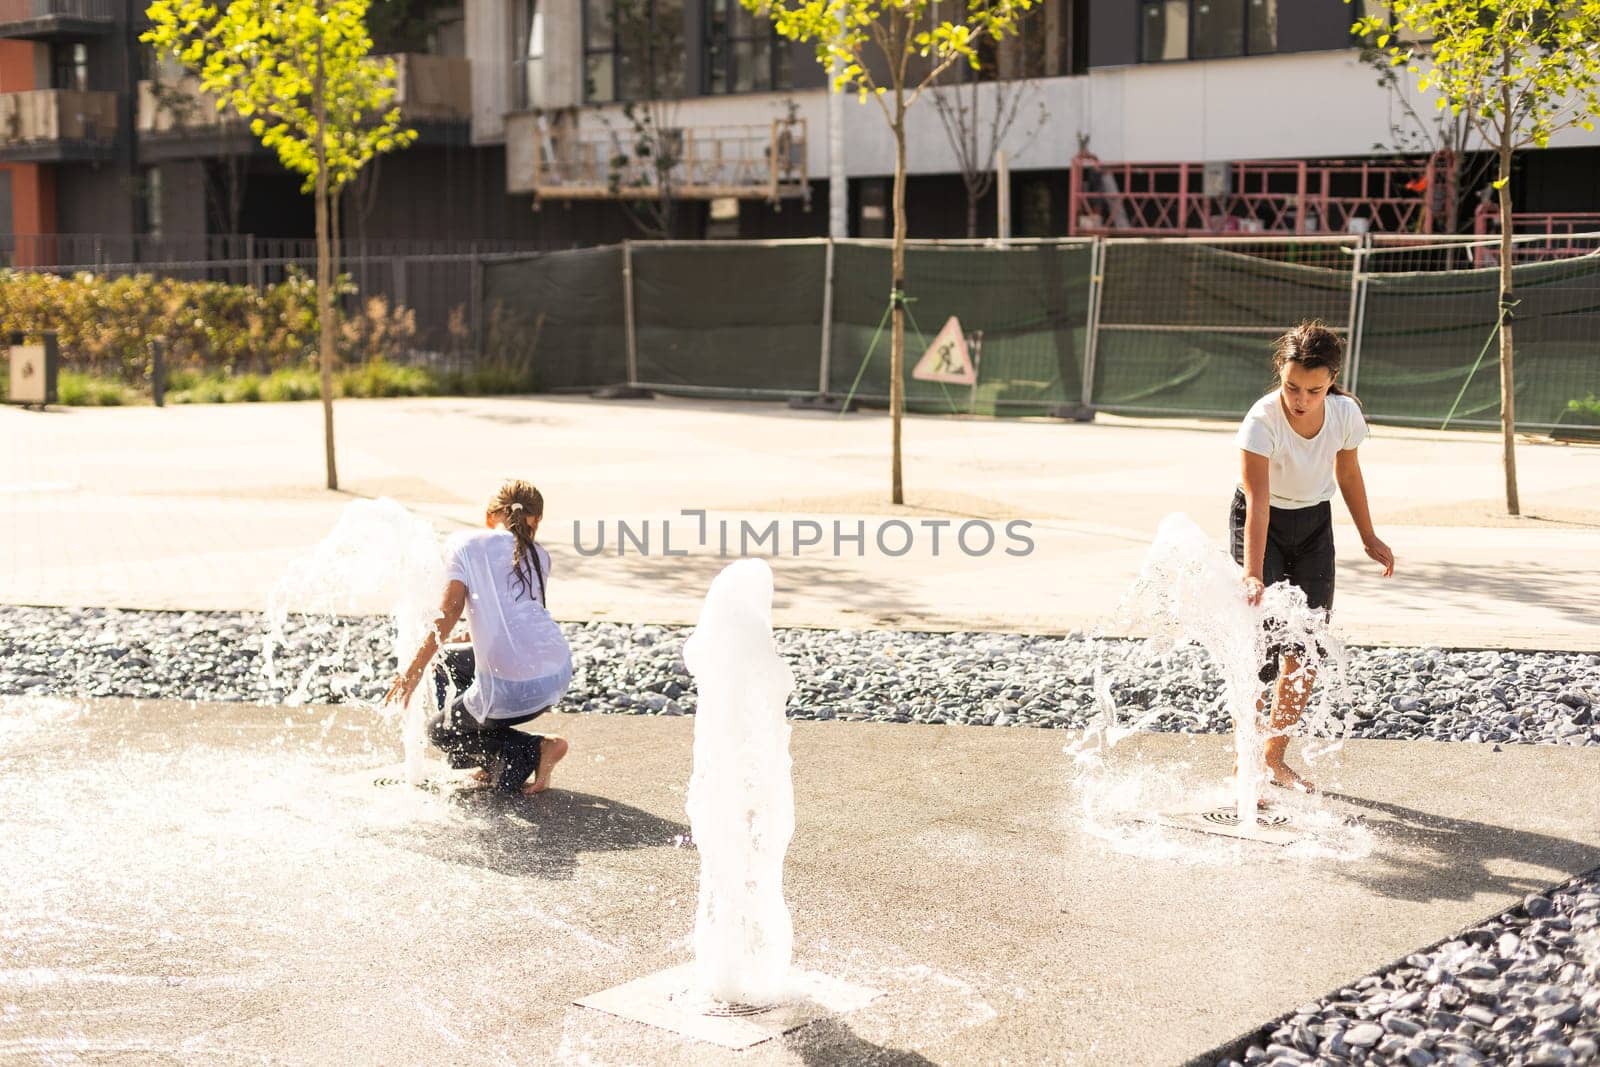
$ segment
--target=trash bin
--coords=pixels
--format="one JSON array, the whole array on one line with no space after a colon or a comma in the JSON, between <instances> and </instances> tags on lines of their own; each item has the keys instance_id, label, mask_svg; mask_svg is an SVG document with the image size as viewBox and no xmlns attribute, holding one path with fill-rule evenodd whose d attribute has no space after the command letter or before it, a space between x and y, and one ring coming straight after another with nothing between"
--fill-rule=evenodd
<instances>
[{"instance_id":1,"label":"trash bin","mask_svg":"<svg viewBox=\"0 0 1600 1067\"><path fill-rule=\"evenodd\" d=\"M11 332L6 336L9 358L9 389L7 402L25 406L44 406L57 402L57 377L59 354L55 330L30 335L38 339L30 342L22 332Z\"/></svg>"}]
</instances>

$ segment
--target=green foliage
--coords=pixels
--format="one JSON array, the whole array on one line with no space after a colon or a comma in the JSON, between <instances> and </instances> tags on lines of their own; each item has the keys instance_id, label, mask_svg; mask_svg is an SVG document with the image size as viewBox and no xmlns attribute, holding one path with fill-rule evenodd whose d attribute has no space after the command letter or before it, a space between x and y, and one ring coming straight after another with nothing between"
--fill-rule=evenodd
<instances>
[{"instance_id":1,"label":"green foliage","mask_svg":"<svg viewBox=\"0 0 1600 1067\"><path fill-rule=\"evenodd\" d=\"M1018 23L1036 0L967 0L963 17L949 21L935 0L739 0L752 13L769 16L779 34L795 41L815 43L818 61L826 69L836 64L833 87L837 91L855 91L861 100L910 87L917 93L955 62L964 60L975 70L979 65L978 44L985 38L996 40L1017 31ZM913 84L910 60L915 56L928 62ZM871 58L881 58L885 65L875 68L887 74L887 82L881 84Z\"/></svg>"},{"instance_id":2,"label":"green foliage","mask_svg":"<svg viewBox=\"0 0 1600 1067\"><path fill-rule=\"evenodd\" d=\"M169 390L183 390L183 373L213 370L231 374L267 374L302 365L315 347L318 330L314 281L292 267L286 281L263 290L217 282L194 282L144 275L108 278L86 273L69 278L39 273L0 271L0 319L16 330L56 330L64 368L148 388L151 369L151 338L165 338ZM361 363L407 350L415 337L415 312L374 296L338 322L338 354L343 361ZM268 377L258 383L264 399L275 386ZM343 277L338 291L347 295L354 289Z\"/></svg>"},{"instance_id":3,"label":"green foliage","mask_svg":"<svg viewBox=\"0 0 1600 1067\"><path fill-rule=\"evenodd\" d=\"M1581 399L1572 399L1568 401L1567 410L1581 417L1583 421L1592 421L1600 425L1600 399L1594 394L1590 394L1586 397Z\"/></svg>"},{"instance_id":4,"label":"green foliage","mask_svg":"<svg viewBox=\"0 0 1600 1067\"><path fill-rule=\"evenodd\" d=\"M168 370L189 366L263 370L303 359L317 332L313 282L295 272L284 282L264 290L213 282L194 282L144 275L108 278L86 273L67 278L41 273L0 271L0 320L26 331L55 329L64 366L131 383L149 383L152 338L165 337Z\"/></svg>"},{"instance_id":5,"label":"green foliage","mask_svg":"<svg viewBox=\"0 0 1600 1067\"><path fill-rule=\"evenodd\" d=\"M57 398L59 403L66 406L120 406L138 401L122 383L72 371L59 371L57 381Z\"/></svg>"},{"instance_id":6,"label":"green foliage","mask_svg":"<svg viewBox=\"0 0 1600 1067\"><path fill-rule=\"evenodd\" d=\"M308 366L293 368L281 368L272 372L261 384L260 399L266 402L291 402L317 399L320 391L320 382L316 370Z\"/></svg>"},{"instance_id":7,"label":"green foliage","mask_svg":"<svg viewBox=\"0 0 1600 1067\"><path fill-rule=\"evenodd\" d=\"M146 12L151 28L140 37L161 52L173 54L199 78L201 90L216 95L219 110L229 108L250 123L251 129L290 171L305 175L305 192L314 191L319 173L325 173L329 192L338 192L377 154L403 148L415 140L416 131L403 128L399 108L394 106L396 69L392 59L370 59L372 43L365 22L369 0L232 0L219 4L206 0L153 0Z\"/></svg>"},{"instance_id":8,"label":"green foliage","mask_svg":"<svg viewBox=\"0 0 1600 1067\"><path fill-rule=\"evenodd\" d=\"M1436 92L1436 106L1469 118L1491 146L1506 153L1528 146L1545 147L1554 133L1575 126L1591 131L1600 105L1600 0L1391 0L1367 5L1373 13L1356 21L1352 32L1388 56L1389 62L1417 76L1418 90ZM1394 39L1401 30L1426 45L1405 44ZM1510 178L1502 172L1497 189Z\"/></svg>"},{"instance_id":9,"label":"green foliage","mask_svg":"<svg viewBox=\"0 0 1600 1067\"><path fill-rule=\"evenodd\" d=\"M338 383L341 395L352 397L395 397L432 395L438 392L437 382L430 373L420 368L397 366L380 359L372 359L361 367L344 370L340 375Z\"/></svg>"}]
</instances>

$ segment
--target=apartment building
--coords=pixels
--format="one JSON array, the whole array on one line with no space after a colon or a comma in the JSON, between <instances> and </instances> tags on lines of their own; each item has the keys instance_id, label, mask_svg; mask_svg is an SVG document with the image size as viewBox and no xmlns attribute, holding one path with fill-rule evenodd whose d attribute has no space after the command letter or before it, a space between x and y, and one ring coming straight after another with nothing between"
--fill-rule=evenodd
<instances>
[{"instance_id":1,"label":"apartment building","mask_svg":"<svg viewBox=\"0 0 1600 1067\"><path fill-rule=\"evenodd\" d=\"M1448 228L1426 191L1472 171L1449 172L1422 138L1406 138L1408 105L1429 124L1435 109L1406 86L1385 89L1349 34L1360 8L1339 0L1041 0L1017 37L984 53L992 80L978 85L978 139L988 137L995 114L1016 104L1016 116L1000 143L1010 167L1011 232L1035 237L1106 228L1189 233L1219 229ZM565 217L605 197L648 198L652 175L625 161L640 124L624 113L624 103L663 95L677 102L655 110L677 132L674 190L684 203L672 222L678 236L796 236L828 233L827 183L836 164L849 184L848 233L885 234L894 145L878 106L848 98L831 115L823 75L810 48L782 41L734 0L466 0L467 52L473 63L473 142L505 146L508 190ZM919 237L965 235L965 191L948 124L926 96L911 113L908 145L910 229ZM1520 212L1600 213L1600 135L1569 130L1545 150L1525 153L1515 191ZM995 233L994 193L983 203L979 233ZM1465 224L1470 224L1471 190L1461 190Z\"/></svg>"},{"instance_id":2,"label":"apartment building","mask_svg":"<svg viewBox=\"0 0 1600 1067\"><path fill-rule=\"evenodd\" d=\"M894 146L877 105L829 96L812 48L778 39L767 23L726 0L377 0L373 22L379 49L397 56L401 108L422 135L411 149L382 158L347 196L345 234L373 240L510 240L556 249L649 235L701 238L886 234ZM1021 237L1109 231L1188 233L1219 230L1446 229L1436 204L1444 176L1425 141L1401 144L1407 104L1426 117L1434 110L1406 88L1384 89L1348 35L1356 9L1342 0L1041 0L1016 38L986 50L984 81L939 90L977 101L981 157L998 107L1016 111L1000 145L1009 166L1009 231ZM25 261L28 235L196 237L242 233L295 239L312 233L310 200L239 124L222 121L186 78L138 44L140 0L0 0L0 233ZM965 236L968 199L957 155L935 100L925 96L910 113L908 216L915 237ZM1524 153L1513 194L1522 213L1600 213L1600 134L1567 131L1546 149ZM997 194L991 190L979 205L977 233L995 234ZM841 217L830 219L833 184L846 191Z\"/></svg>"},{"instance_id":3,"label":"apartment building","mask_svg":"<svg viewBox=\"0 0 1600 1067\"><path fill-rule=\"evenodd\" d=\"M137 39L146 27L139 0L0 0L0 245L14 262L84 262L91 248L97 262L137 258L214 258L227 249L206 238L239 234L298 240L313 234L312 204L300 185L237 119L221 113L174 61L158 57ZM484 237L529 239L536 233L528 206L505 195L503 149L470 143L470 79L461 9L414 0L374 27L378 51L392 55L397 67L397 100L406 121L420 133L413 147L370 166L344 200L344 236L377 240L456 241Z\"/></svg>"}]
</instances>

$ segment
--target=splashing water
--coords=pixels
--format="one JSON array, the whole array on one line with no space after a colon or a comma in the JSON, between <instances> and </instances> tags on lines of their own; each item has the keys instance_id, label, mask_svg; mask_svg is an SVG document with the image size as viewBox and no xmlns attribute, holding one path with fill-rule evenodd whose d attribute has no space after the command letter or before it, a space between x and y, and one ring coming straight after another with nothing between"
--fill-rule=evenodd
<instances>
[{"instance_id":1,"label":"splashing water","mask_svg":"<svg viewBox=\"0 0 1600 1067\"><path fill-rule=\"evenodd\" d=\"M1202 648L1221 679L1223 704L1234 725L1235 753L1239 770L1227 795L1242 827L1255 827L1266 780L1263 749L1271 728L1263 720L1263 696L1269 692L1259 673L1271 647L1294 650L1300 665L1289 684L1316 681L1297 730L1309 738L1302 752L1310 764L1337 750L1349 726L1336 709L1349 706L1348 658L1342 645L1329 632L1324 612L1308 607L1302 590L1281 582L1267 589L1259 606L1248 605L1243 593L1241 568L1186 515L1177 512L1163 520L1136 581L1119 608L1119 620L1130 632L1147 634L1143 655L1168 667L1172 653L1190 644ZM1076 759L1080 776L1098 783L1084 794L1086 814L1093 822L1097 809L1127 810L1129 802L1147 810L1180 803L1170 777L1143 772L1113 780L1105 774L1105 756L1121 741L1170 709L1157 706L1123 724L1103 661L1103 649L1096 667L1094 689L1098 711L1081 742L1067 749ZM1191 694L1204 691L1207 683L1199 678L1169 680Z\"/></svg>"},{"instance_id":2,"label":"splashing water","mask_svg":"<svg viewBox=\"0 0 1600 1067\"><path fill-rule=\"evenodd\" d=\"M290 614L331 616L357 614L388 615L393 631L393 655L403 668L438 617L445 575L439 537L430 524L389 498L355 501L348 505L331 533L306 556L296 561L270 592L267 616L269 630L264 642L263 668L271 684L278 685L276 650L285 644L285 628ZM424 680L400 715L407 779L419 785L425 777L426 722L437 709L432 685ZM343 631L337 644L314 657L285 702L293 706L304 702L316 672L344 669L349 631ZM362 663L360 672L370 676L374 667Z\"/></svg>"},{"instance_id":3,"label":"splashing water","mask_svg":"<svg viewBox=\"0 0 1600 1067\"><path fill-rule=\"evenodd\" d=\"M792 921L782 891L783 860L794 829L794 804L786 702L794 686L794 674L774 649L771 628L772 573L764 560L750 559L730 564L712 582L696 628L684 644L683 658L700 691L693 741L694 768L687 801L693 836L702 862L694 940L696 973L701 991L723 1002L765 1005L780 1002L788 995L793 943Z\"/></svg>"}]
</instances>

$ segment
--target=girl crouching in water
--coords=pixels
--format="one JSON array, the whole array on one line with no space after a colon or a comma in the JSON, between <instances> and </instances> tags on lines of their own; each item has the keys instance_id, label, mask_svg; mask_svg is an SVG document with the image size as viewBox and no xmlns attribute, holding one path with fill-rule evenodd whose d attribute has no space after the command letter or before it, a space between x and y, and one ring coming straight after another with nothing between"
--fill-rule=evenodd
<instances>
[{"instance_id":1,"label":"girl crouching in water","mask_svg":"<svg viewBox=\"0 0 1600 1067\"><path fill-rule=\"evenodd\" d=\"M470 644L446 645L434 678L440 711L429 725L429 737L457 769L479 767L478 778L501 791L532 795L549 787L552 770L568 751L566 740L511 729L549 709L564 694L572 679L571 649L546 608L545 593L551 558L534 540L543 510L542 494L528 482L507 481L488 503L484 530L456 534L447 541L446 585L438 618L405 671L397 677L384 700L408 703L430 662L465 610Z\"/></svg>"},{"instance_id":2,"label":"girl crouching in water","mask_svg":"<svg viewBox=\"0 0 1600 1067\"><path fill-rule=\"evenodd\" d=\"M1286 580L1304 591L1310 607L1332 613L1335 563L1330 501L1337 487L1362 540L1366 554L1383 567L1384 578L1393 575L1394 554L1374 532L1357 451L1368 430L1359 402L1335 382L1343 360L1342 340L1320 322L1304 322L1278 339L1273 357L1279 386L1252 406L1235 435L1242 459L1242 484L1233 497L1230 526L1233 559L1244 568L1243 587L1249 603L1260 604L1265 586ZM1260 676L1264 686L1277 682L1271 699L1270 732L1265 744L1265 763L1275 785L1310 792L1316 787L1286 764L1287 729L1299 721L1309 699L1315 672L1302 666L1303 649L1271 645ZM1258 716L1267 710L1268 696L1258 699Z\"/></svg>"}]
</instances>

